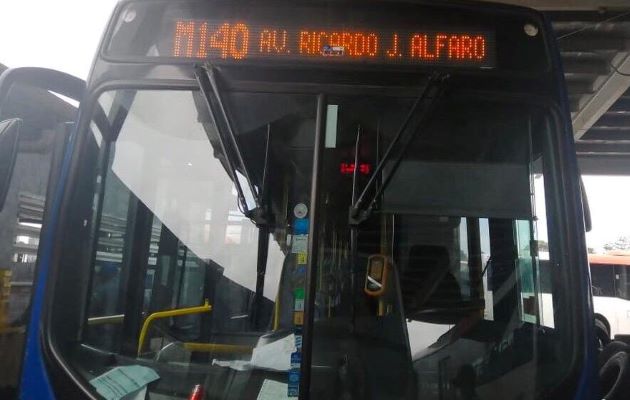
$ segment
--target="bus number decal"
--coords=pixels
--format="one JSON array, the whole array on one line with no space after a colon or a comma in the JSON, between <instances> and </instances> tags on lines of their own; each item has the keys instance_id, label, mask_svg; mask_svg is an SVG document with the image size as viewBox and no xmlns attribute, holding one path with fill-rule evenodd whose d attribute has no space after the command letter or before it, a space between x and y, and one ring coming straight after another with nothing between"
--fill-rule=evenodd
<instances>
[{"instance_id":1,"label":"bus number decal","mask_svg":"<svg viewBox=\"0 0 630 400\"><path fill-rule=\"evenodd\" d=\"M249 48L249 30L245 24L241 23L237 23L232 25L228 23L224 23L216 30L210 34L209 43L209 48L219 50L219 54L222 59L232 58L237 60L245 58L248 54ZM204 36L201 36L200 40L205 42Z\"/></svg>"},{"instance_id":2,"label":"bus number decal","mask_svg":"<svg viewBox=\"0 0 630 400\"><path fill-rule=\"evenodd\" d=\"M189 58L193 56L193 48L195 32L195 21L177 21L175 29L175 37L173 51L173 55L176 57L189 57ZM182 45L185 42L185 47L183 52Z\"/></svg>"}]
</instances>

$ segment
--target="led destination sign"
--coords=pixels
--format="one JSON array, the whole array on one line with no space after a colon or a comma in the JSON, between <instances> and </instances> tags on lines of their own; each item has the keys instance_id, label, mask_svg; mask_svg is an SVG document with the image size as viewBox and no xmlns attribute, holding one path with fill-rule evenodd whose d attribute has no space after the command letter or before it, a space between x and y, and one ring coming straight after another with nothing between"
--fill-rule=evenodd
<instances>
[{"instance_id":1,"label":"led destination sign","mask_svg":"<svg viewBox=\"0 0 630 400\"><path fill-rule=\"evenodd\" d=\"M493 33L486 31L458 29L378 29L345 27L296 28L273 25L258 25L237 21L183 20L174 20L172 31L172 45L171 56L180 58L209 59L239 62L246 60L333 63L344 62L378 64L462 66L468 67L491 68L495 66L495 46Z\"/></svg>"}]
</instances>

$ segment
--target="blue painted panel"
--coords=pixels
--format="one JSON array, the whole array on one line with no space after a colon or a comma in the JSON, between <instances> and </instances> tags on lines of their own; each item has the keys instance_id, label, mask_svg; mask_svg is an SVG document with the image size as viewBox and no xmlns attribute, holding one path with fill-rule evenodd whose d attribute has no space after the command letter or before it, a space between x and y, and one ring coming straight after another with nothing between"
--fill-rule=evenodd
<instances>
[{"instance_id":1,"label":"blue painted panel","mask_svg":"<svg viewBox=\"0 0 630 400\"><path fill-rule=\"evenodd\" d=\"M41 333L42 329L42 320L47 284L53 251L54 235L58 224L60 208L64 190L69 173L71 157L76 135L76 130L70 136L62 164L57 186L55 190L50 214L45 224L45 230L41 236L40 244L41 248L40 257L38 261L38 273L35 283L33 296L31 302L31 310L27 333L21 379L19 389L19 398L25 400L51 400L55 397L44 362Z\"/></svg>"}]
</instances>

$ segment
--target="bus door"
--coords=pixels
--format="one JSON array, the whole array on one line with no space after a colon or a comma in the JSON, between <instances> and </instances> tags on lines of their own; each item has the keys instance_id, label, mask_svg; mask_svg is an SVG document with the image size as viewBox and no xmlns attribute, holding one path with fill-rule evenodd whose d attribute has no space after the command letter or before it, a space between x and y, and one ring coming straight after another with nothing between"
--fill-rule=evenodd
<instances>
[{"instance_id":1,"label":"bus door","mask_svg":"<svg viewBox=\"0 0 630 400\"><path fill-rule=\"evenodd\" d=\"M46 227L46 221L51 205L50 199L58 180L64 152L70 136L77 110L75 105L36 85L20 83L19 70L10 70L0 77L0 92L3 96L0 106L0 119L3 125L13 124L17 138L17 146L12 165L3 165L3 172L12 170L6 181L6 192L0 195L0 237L0 357L3 361L3 366L0 370L0 397L10 399L15 395L18 384L31 310L31 302L36 286L40 238ZM3 141L3 161L7 161L8 155Z\"/></svg>"}]
</instances>

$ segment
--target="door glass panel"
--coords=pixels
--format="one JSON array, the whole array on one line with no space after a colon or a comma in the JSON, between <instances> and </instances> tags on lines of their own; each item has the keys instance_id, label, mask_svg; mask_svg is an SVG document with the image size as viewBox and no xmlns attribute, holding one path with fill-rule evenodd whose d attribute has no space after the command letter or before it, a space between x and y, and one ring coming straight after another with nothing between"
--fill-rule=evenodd
<instances>
[{"instance_id":1,"label":"door glass panel","mask_svg":"<svg viewBox=\"0 0 630 400\"><path fill-rule=\"evenodd\" d=\"M60 160L68 132L62 122L74 120L76 108L50 93L40 89L16 85L11 89L0 120L19 117L23 120L20 133L19 149L7 198L3 209L0 213L0 359L2 363L0 370L0 398L9 399L15 395L23 353L24 338L30 315L30 302L34 286L37 258L48 195L54 183L50 184L51 179L56 179Z\"/></svg>"},{"instance_id":2,"label":"door glass panel","mask_svg":"<svg viewBox=\"0 0 630 400\"><path fill-rule=\"evenodd\" d=\"M617 265L614 267L615 273L615 286L616 296L622 299L626 300L630 300L630 267L627 265Z\"/></svg>"},{"instance_id":3,"label":"door glass panel","mask_svg":"<svg viewBox=\"0 0 630 400\"><path fill-rule=\"evenodd\" d=\"M89 379L118 365L137 363L153 368L161 378L149 386L150 399L167 393L175 398L187 398L194 386L201 383L210 398L217 398L228 392L235 398L254 398L266 378L287 385L301 352L305 272L309 198L316 100L311 96L238 94L227 96L244 161L253 169L249 183L243 170L232 171L219 135L199 92L183 91L143 91L122 90L103 93L100 101L110 120L120 122L115 141L102 144L107 160L102 193L96 193L94 252L89 267L92 277L87 300L87 314L80 342L71 360ZM255 207L255 195L264 193L266 223L257 225L243 208ZM243 190L244 201L239 202L239 190L231 176L235 176L242 189L252 184L253 190ZM267 345L272 345L263 358L253 356ZM102 361L96 354L111 354L113 363Z\"/></svg>"},{"instance_id":4,"label":"door glass panel","mask_svg":"<svg viewBox=\"0 0 630 400\"><path fill-rule=\"evenodd\" d=\"M313 363L311 398L441 399L495 398L510 399L534 399L557 372L561 331L546 328L558 326L552 305L562 291L555 279L547 279L546 293L542 293L540 279L543 257L538 253L543 241L550 248L554 243L548 238L542 145L547 126L536 112L490 102L472 105L452 97L442 101L408 147L390 181L387 177L397 160L386 159L384 172L376 178L379 184L368 195L368 217L353 227L347 221L353 192L362 193L371 174L351 174L357 153L360 165L376 166L383 158L409 105L405 99L374 97L334 99L338 128L334 146L326 147L323 182L320 192L325 205L321 211L320 253L325 257L318 275ZM374 275L374 257L387 266ZM353 250L350 232L356 230L357 243ZM342 374L335 375L333 365L341 365ZM544 257L548 263L552 253L547 249ZM370 287L384 288L377 294ZM381 188L382 196L372 197ZM548 275L559 272L547 268Z\"/></svg>"}]
</instances>

